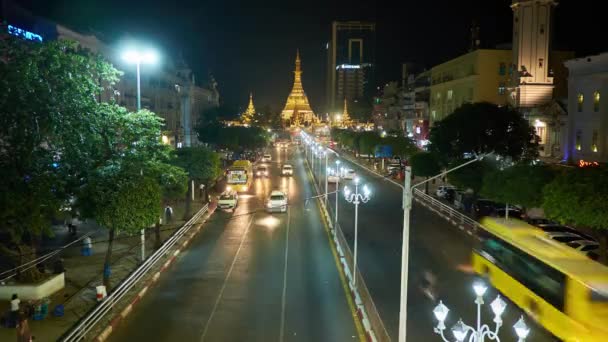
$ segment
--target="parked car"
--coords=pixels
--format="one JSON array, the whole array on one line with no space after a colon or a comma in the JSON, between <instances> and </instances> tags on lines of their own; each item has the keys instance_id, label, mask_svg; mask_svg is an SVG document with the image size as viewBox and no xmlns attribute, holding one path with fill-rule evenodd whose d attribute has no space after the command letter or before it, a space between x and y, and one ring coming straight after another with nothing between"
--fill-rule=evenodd
<instances>
[{"instance_id":1,"label":"parked car","mask_svg":"<svg viewBox=\"0 0 608 342\"><path fill-rule=\"evenodd\" d=\"M499 203L492 201L488 199L479 199L473 204L473 208L472 210L473 214L476 219L486 216L493 216L496 210L499 205Z\"/></svg>"},{"instance_id":2,"label":"parked car","mask_svg":"<svg viewBox=\"0 0 608 342\"><path fill-rule=\"evenodd\" d=\"M584 240L585 238L578 234L567 232L556 232L552 233L547 233L547 236L552 239L558 241L558 242L567 243L578 240Z\"/></svg>"},{"instance_id":3,"label":"parked car","mask_svg":"<svg viewBox=\"0 0 608 342\"><path fill-rule=\"evenodd\" d=\"M596 240L593 237L586 234L578 231L574 228L558 224L540 224L536 227L548 233L557 233L562 232L575 234L584 237L584 239L592 241Z\"/></svg>"},{"instance_id":4,"label":"parked car","mask_svg":"<svg viewBox=\"0 0 608 342\"><path fill-rule=\"evenodd\" d=\"M508 207L508 217L511 218L522 219L524 218L524 214L520 209L512 207ZM501 207L503 208L497 208L494 213L494 216L499 217L506 217L506 211L507 213L506 207Z\"/></svg>"},{"instance_id":5,"label":"parked car","mask_svg":"<svg viewBox=\"0 0 608 342\"><path fill-rule=\"evenodd\" d=\"M276 211L285 212L287 211L287 204L288 206L287 196L283 191L273 190L270 195L266 203L266 208L268 212L272 212Z\"/></svg>"},{"instance_id":6,"label":"parked car","mask_svg":"<svg viewBox=\"0 0 608 342\"><path fill-rule=\"evenodd\" d=\"M264 154L261 160L263 162L271 162L272 159L270 154Z\"/></svg>"},{"instance_id":7,"label":"parked car","mask_svg":"<svg viewBox=\"0 0 608 342\"><path fill-rule=\"evenodd\" d=\"M574 240L566 244L569 246L584 254L590 258L594 260L599 260L599 245L596 241L584 240Z\"/></svg>"},{"instance_id":8,"label":"parked car","mask_svg":"<svg viewBox=\"0 0 608 342\"><path fill-rule=\"evenodd\" d=\"M229 188L222 193L221 193L218 199L217 206L221 209L234 209L237 207L238 199L238 193L231 189Z\"/></svg>"},{"instance_id":9,"label":"parked car","mask_svg":"<svg viewBox=\"0 0 608 342\"><path fill-rule=\"evenodd\" d=\"M293 176L293 169L292 165L288 164L285 164L282 166L281 173L284 176Z\"/></svg>"},{"instance_id":10,"label":"parked car","mask_svg":"<svg viewBox=\"0 0 608 342\"><path fill-rule=\"evenodd\" d=\"M260 165L256 167L255 176L260 177L268 177L269 173L268 168L264 165Z\"/></svg>"},{"instance_id":11,"label":"parked car","mask_svg":"<svg viewBox=\"0 0 608 342\"><path fill-rule=\"evenodd\" d=\"M450 203L453 203L454 200L456 195L457 189L453 188L449 188L444 191L445 193L443 197L443 199Z\"/></svg>"},{"instance_id":12,"label":"parked car","mask_svg":"<svg viewBox=\"0 0 608 342\"><path fill-rule=\"evenodd\" d=\"M392 174L399 172L402 169L401 164L391 163L387 165L386 169L387 173Z\"/></svg>"},{"instance_id":13,"label":"parked car","mask_svg":"<svg viewBox=\"0 0 608 342\"><path fill-rule=\"evenodd\" d=\"M453 200L452 202L456 209L461 210L465 210L465 192L460 190L456 190L454 194Z\"/></svg>"},{"instance_id":14,"label":"parked car","mask_svg":"<svg viewBox=\"0 0 608 342\"><path fill-rule=\"evenodd\" d=\"M542 224L556 224L556 222L550 220L545 218L528 218L527 220L527 224L528 223L535 226Z\"/></svg>"},{"instance_id":15,"label":"parked car","mask_svg":"<svg viewBox=\"0 0 608 342\"><path fill-rule=\"evenodd\" d=\"M328 183L339 183L340 178L338 174L334 172L333 172L329 174L327 178Z\"/></svg>"},{"instance_id":16,"label":"parked car","mask_svg":"<svg viewBox=\"0 0 608 342\"><path fill-rule=\"evenodd\" d=\"M443 185L441 186L439 186L436 191L436 196L439 198L445 198L445 197L447 194L448 189L456 190L454 189L457 189L453 186Z\"/></svg>"},{"instance_id":17,"label":"parked car","mask_svg":"<svg viewBox=\"0 0 608 342\"><path fill-rule=\"evenodd\" d=\"M345 179L352 180L356 177L356 173L355 170L351 169L347 169L344 171L343 178Z\"/></svg>"}]
</instances>

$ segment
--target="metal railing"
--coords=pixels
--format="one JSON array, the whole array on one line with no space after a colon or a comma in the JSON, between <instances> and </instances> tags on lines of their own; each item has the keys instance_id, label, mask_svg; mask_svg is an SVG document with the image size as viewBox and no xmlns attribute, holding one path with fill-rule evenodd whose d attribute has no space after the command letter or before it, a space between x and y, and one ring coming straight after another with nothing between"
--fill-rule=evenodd
<instances>
[{"instance_id":1,"label":"metal railing","mask_svg":"<svg viewBox=\"0 0 608 342\"><path fill-rule=\"evenodd\" d=\"M483 228L478 222L464 214L456 209L425 193L419 189L414 189L414 198L420 202L426 204L429 208L437 213L441 216L445 216L449 219L456 224L461 225L465 228L469 229L473 233L477 233L478 229Z\"/></svg>"},{"instance_id":2,"label":"metal railing","mask_svg":"<svg viewBox=\"0 0 608 342\"><path fill-rule=\"evenodd\" d=\"M162 246L151 255L136 269L113 290L104 300L100 302L61 338L59 340L64 342L75 341L79 341L85 338L88 333L110 312L131 289L138 284L141 279L162 259L173 246L177 244L181 237L185 235L198 221L208 210L209 203L204 206L195 215L173 234Z\"/></svg>"}]
</instances>

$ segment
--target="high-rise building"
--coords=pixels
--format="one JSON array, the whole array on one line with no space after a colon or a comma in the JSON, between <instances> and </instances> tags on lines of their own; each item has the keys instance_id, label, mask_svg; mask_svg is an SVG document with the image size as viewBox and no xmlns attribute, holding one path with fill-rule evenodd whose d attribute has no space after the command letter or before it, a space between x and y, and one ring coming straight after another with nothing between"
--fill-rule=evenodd
<instances>
[{"instance_id":1,"label":"high-rise building","mask_svg":"<svg viewBox=\"0 0 608 342\"><path fill-rule=\"evenodd\" d=\"M342 109L344 98L348 101L368 100L372 98L374 90L375 54L376 24L371 22L349 21L343 22L335 21L332 24L331 37L326 47L327 54L326 97L328 113L336 112Z\"/></svg>"}]
</instances>

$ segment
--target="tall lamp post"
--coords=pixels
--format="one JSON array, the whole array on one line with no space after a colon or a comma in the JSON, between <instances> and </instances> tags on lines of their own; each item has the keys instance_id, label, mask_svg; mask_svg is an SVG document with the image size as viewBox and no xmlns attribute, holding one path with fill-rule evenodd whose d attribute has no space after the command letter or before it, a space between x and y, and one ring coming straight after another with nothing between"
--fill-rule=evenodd
<instances>
[{"instance_id":1,"label":"tall lamp post","mask_svg":"<svg viewBox=\"0 0 608 342\"><path fill-rule=\"evenodd\" d=\"M145 51L145 52L133 50L127 50L123 55L123 59L129 63L136 64L136 71L137 93L137 110L140 111L141 109L141 97L140 74L140 64L153 64L157 62L158 56L154 51L150 50ZM145 259L145 229L141 229L140 233L141 239L141 257L142 263Z\"/></svg>"},{"instance_id":2,"label":"tall lamp post","mask_svg":"<svg viewBox=\"0 0 608 342\"><path fill-rule=\"evenodd\" d=\"M371 194L371 192L367 186L363 186L363 193L359 193L359 178L355 178L354 182L355 184L355 189L354 194L348 187L344 186L344 191L345 199L350 203L355 204L355 220L354 225L355 229L354 244L353 271L353 277L352 282L353 288L356 288L356 280L358 241L358 207L360 203L365 203L369 201Z\"/></svg>"},{"instance_id":3,"label":"tall lamp post","mask_svg":"<svg viewBox=\"0 0 608 342\"><path fill-rule=\"evenodd\" d=\"M449 173L473 163L483 159L487 155L480 156L425 180L412 186L411 183L411 166L406 166L405 179L403 190L403 210L404 208L403 225L402 258L400 301L399 328L399 342L406 342L407 313L407 299L408 283L409 261L409 250L410 212L412 207L413 189L435 179L442 177Z\"/></svg>"},{"instance_id":4,"label":"tall lamp post","mask_svg":"<svg viewBox=\"0 0 608 342\"><path fill-rule=\"evenodd\" d=\"M499 295L494 299L490 305L494 316L495 329L493 331L488 324L481 324L481 305L484 305L483 296L487 289L484 283L474 283L473 288L477 296L475 302L477 306L477 321L476 327L469 326L460 319L451 329L456 341L463 342L469 336L468 342L484 342L485 338L499 342L498 332L503 323L501 317L506 308L507 304ZM433 311L438 322L433 331L440 336L444 342L451 342L443 335L446 328L445 323L449 310L441 300ZM518 338L518 342L524 342L528 335L530 330L525 323L522 315L513 327Z\"/></svg>"},{"instance_id":5,"label":"tall lamp post","mask_svg":"<svg viewBox=\"0 0 608 342\"><path fill-rule=\"evenodd\" d=\"M335 216L334 231L334 235L337 230L338 224L338 207L339 203L338 201L339 197L339 193L337 192L336 191L335 206ZM339 188L340 178L339 170L340 160L336 160L336 167L335 171L336 177L336 190L340 189Z\"/></svg>"}]
</instances>

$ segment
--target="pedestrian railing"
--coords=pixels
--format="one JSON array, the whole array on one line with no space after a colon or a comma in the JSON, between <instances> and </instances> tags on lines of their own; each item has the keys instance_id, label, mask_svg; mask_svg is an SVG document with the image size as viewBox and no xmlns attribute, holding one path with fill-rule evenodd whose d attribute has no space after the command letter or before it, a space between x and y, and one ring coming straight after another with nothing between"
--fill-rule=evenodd
<instances>
[{"instance_id":1,"label":"pedestrian railing","mask_svg":"<svg viewBox=\"0 0 608 342\"><path fill-rule=\"evenodd\" d=\"M429 195L424 193L424 191L418 189L414 189L414 198L421 203L441 216L446 218L456 225L465 229L475 235L482 226L478 222L452 207Z\"/></svg>"},{"instance_id":2,"label":"pedestrian railing","mask_svg":"<svg viewBox=\"0 0 608 342\"><path fill-rule=\"evenodd\" d=\"M208 203L202 208L195 215L180 228L157 250L151 255L102 301L100 302L90 311L74 326L65 334L59 339L64 342L75 341L79 341L85 338L90 331L119 303L122 298L142 280L147 274L152 269L166 256L171 248L177 244L180 239L191 229L208 210Z\"/></svg>"}]
</instances>

